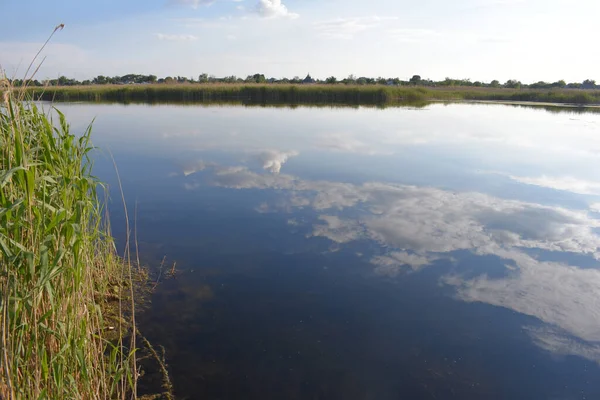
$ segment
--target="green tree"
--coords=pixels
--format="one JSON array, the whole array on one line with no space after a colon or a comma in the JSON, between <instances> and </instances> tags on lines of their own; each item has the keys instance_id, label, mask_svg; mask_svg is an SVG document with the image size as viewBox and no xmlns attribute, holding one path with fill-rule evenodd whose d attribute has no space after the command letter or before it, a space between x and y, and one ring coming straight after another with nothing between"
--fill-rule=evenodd
<instances>
[{"instance_id":1,"label":"green tree","mask_svg":"<svg viewBox=\"0 0 600 400\"><path fill-rule=\"evenodd\" d=\"M589 79L587 79L582 82L582 87L586 89L592 89L596 87L596 83L595 80Z\"/></svg>"},{"instance_id":2,"label":"green tree","mask_svg":"<svg viewBox=\"0 0 600 400\"><path fill-rule=\"evenodd\" d=\"M102 75L96 76L98 77L93 78L92 83L95 84L106 84L108 83L108 79L104 76Z\"/></svg>"},{"instance_id":3,"label":"green tree","mask_svg":"<svg viewBox=\"0 0 600 400\"><path fill-rule=\"evenodd\" d=\"M345 84L355 84L357 79L354 74L350 74L344 81Z\"/></svg>"},{"instance_id":4,"label":"green tree","mask_svg":"<svg viewBox=\"0 0 600 400\"><path fill-rule=\"evenodd\" d=\"M263 74L254 74L253 77L253 81L257 83L265 83L266 81L265 75Z\"/></svg>"},{"instance_id":5,"label":"green tree","mask_svg":"<svg viewBox=\"0 0 600 400\"><path fill-rule=\"evenodd\" d=\"M451 78L447 77L443 80L445 81L440 82L440 85L445 86L455 86L455 80Z\"/></svg>"},{"instance_id":6,"label":"green tree","mask_svg":"<svg viewBox=\"0 0 600 400\"><path fill-rule=\"evenodd\" d=\"M413 75L409 81L411 84L416 85L420 84L422 81L422 79L420 75Z\"/></svg>"},{"instance_id":7,"label":"green tree","mask_svg":"<svg viewBox=\"0 0 600 400\"><path fill-rule=\"evenodd\" d=\"M328 84L336 84L337 82L337 78L334 76L332 76L328 78L327 77L326 82Z\"/></svg>"},{"instance_id":8,"label":"green tree","mask_svg":"<svg viewBox=\"0 0 600 400\"><path fill-rule=\"evenodd\" d=\"M508 88L519 89L521 88L521 82L517 80L511 79L512 80L508 80L504 85L504 87Z\"/></svg>"},{"instance_id":9,"label":"green tree","mask_svg":"<svg viewBox=\"0 0 600 400\"><path fill-rule=\"evenodd\" d=\"M497 80L492 80L489 85L489 86L493 88L497 88L501 86L499 81Z\"/></svg>"},{"instance_id":10,"label":"green tree","mask_svg":"<svg viewBox=\"0 0 600 400\"><path fill-rule=\"evenodd\" d=\"M539 81L529 85L530 88L535 89L543 89L547 88L551 86L549 83L543 81Z\"/></svg>"}]
</instances>

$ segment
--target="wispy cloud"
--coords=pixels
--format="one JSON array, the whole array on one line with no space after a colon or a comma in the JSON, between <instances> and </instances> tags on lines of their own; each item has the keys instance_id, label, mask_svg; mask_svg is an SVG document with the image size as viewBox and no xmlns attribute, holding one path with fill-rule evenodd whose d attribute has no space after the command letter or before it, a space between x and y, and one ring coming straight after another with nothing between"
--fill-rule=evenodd
<instances>
[{"instance_id":1,"label":"wispy cloud","mask_svg":"<svg viewBox=\"0 0 600 400\"><path fill-rule=\"evenodd\" d=\"M526 0L477 0L476 3L477 4L484 6L508 6L526 2L524 1Z\"/></svg>"},{"instance_id":2,"label":"wispy cloud","mask_svg":"<svg viewBox=\"0 0 600 400\"><path fill-rule=\"evenodd\" d=\"M510 176L511 179L526 184L566 191L578 194L589 194L600 195L600 182L589 181L567 176L557 177L543 175L539 177L528 177Z\"/></svg>"},{"instance_id":3,"label":"wispy cloud","mask_svg":"<svg viewBox=\"0 0 600 400\"><path fill-rule=\"evenodd\" d=\"M466 4L466 8L478 9L479 8L505 7L509 7L514 6L525 3L525 0L472 0Z\"/></svg>"},{"instance_id":4,"label":"wispy cloud","mask_svg":"<svg viewBox=\"0 0 600 400\"><path fill-rule=\"evenodd\" d=\"M172 41L194 41L198 39L197 36L196 36L189 34L167 34L157 33L156 36L159 40Z\"/></svg>"},{"instance_id":5,"label":"wispy cloud","mask_svg":"<svg viewBox=\"0 0 600 400\"><path fill-rule=\"evenodd\" d=\"M201 5L208 5L213 3L217 0L169 0L167 4L171 5L188 6L193 8L197 8Z\"/></svg>"},{"instance_id":6,"label":"wispy cloud","mask_svg":"<svg viewBox=\"0 0 600 400\"><path fill-rule=\"evenodd\" d=\"M507 271L503 277L490 277L484 273L474 278L455 274L444 275L441 283L454 288L458 299L468 302L480 302L502 307L537 318L553 330L531 331L532 339L541 347L557 354L572 354L596 361L600 359L600 270L584 269L558 262L538 260L523 249L533 249L574 253L600 259L600 238L595 232L600 223L585 212L498 198L478 193L457 193L431 188L382 183L366 183L359 185L349 183L305 180L291 175L256 173L243 166L233 167L212 166L211 185L239 189L279 189L288 193L274 202L261 205L260 212L297 207L310 207L319 212L327 210L327 214L321 214L309 236L329 238L336 247L352 241L373 239L381 245L382 253L369 259L376 274L392 277L424 268L437 259L451 257L449 253L459 250L468 250L479 256L493 255L506 261ZM352 207L362 210L359 216L350 216L334 211ZM269 159L280 159L275 151ZM192 179L189 188L195 187Z\"/></svg>"},{"instance_id":7,"label":"wispy cloud","mask_svg":"<svg viewBox=\"0 0 600 400\"><path fill-rule=\"evenodd\" d=\"M396 20L398 17L386 17L372 16L370 17L362 17L340 18L318 22L314 23L314 27L321 36L342 39L351 39L357 34L380 26L387 21Z\"/></svg>"},{"instance_id":8,"label":"wispy cloud","mask_svg":"<svg viewBox=\"0 0 600 400\"><path fill-rule=\"evenodd\" d=\"M524 329L538 346L556 355L562 356L571 355L582 357L600 364L600 344L596 343L588 343L574 338L565 332L557 328L545 327L541 328L537 327L524 327Z\"/></svg>"},{"instance_id":9,"label":"wispy cloud","mask_svg":"<svg viewBox=\"0 0 600 400\"><path fill-rule=\"evenodd\" d=\"M369 237L385 245L401 249L410 249L418 255L475 249L486 254L496 254L504 258L510 258L499 250L505 248L534 248L551 251L585 253L600 260L600 237L595 234L593 229L600 226L600 221L590 218L585 212L497 198L479 193L454 193L432 188L421 188L410 186L380 183L368 183L357 185L348 183L302 180L290 175L280 174L259 174L239 165L239 167L215 167L213 185L239 189L285 189L293 191L296 196L303 196L316 211L341 209L366 204L369 211L361 217L361 226L365 228ZM326 220L327 225L339 231L340 221ZM268 164L263 164L267 170L273 167ZM355 223L352 219L343 218L349 223Z\"/></svg>"},{"instance_id":10,"label":"wispy cloud","mask_svg":"<svg viewBox=\"0 0 600 400\"><path fill-rule=\"evenodd\" d=\"M387 32L391 37L399 41L407 43L415 43L435 40L444 37L440 33L433 30L424 29L397 28L399 29L391 29Z\"/></svg>"},{"instance_id":11,"label":"wispy cloud","mask_svg":"<svg viewBox=\"0 0 600 400\"><path fill-rule=\"evenodd\" d=\"M344 152L357 153L371 155L392 154L389 150L376 148L348 134L344 133L336 134L338 133L331 134L323 135L316 144L316 147L330 150Z\"/></svg>"},{"instance_id":12,"label":"wispy cloud","mask_svg":"<svg viewBox=\"0 0 600 400\"><path fill-rule=\"evenodd\" d=\"M376 266L375 271L376 274L384 276L395 277L405 270L409 270L416 271L428 265L436 259L436 256L414 254L403 251L395 251L383 256L375 256L370 262Z\"/></svg>"},{"instance_id":13,"label":"wispy cloud","mask_svg":"<svg viewBox=\"0 0 600 400\"><path fill-rule=\"evenodd\" d=\"M496 279L481 275L473 279L464 279L464 277L450 276L444 278L444 283L457 287L457 298L467 302L480 302L502 307L535 317L551 326L558 327L572 335L588 342L600 342L600 310L597 306L600 300L600 271L593 269L583 269L555 262L540 261L516 249L499 249L495 254L505 259L513 260L516 268L505 277Z\"/></svg>"},{"instance_id":14,"label":"wispy cloud","mask_svg":"<svg viewBox=\"0 0 600 400\"><path fill-rule=\"evenodd\" d=\"M263 18L298 18L300 14L294 13L289 11L287 7L283 4L281 0L259 0L255 8L256 12Z\"/></svg>"},{"instance_id":15,"label":"wispy cloud","mask_svg":"<svg viewBox=\"0 0 600 400\"><path fill-rule=\"evenodd\" d=\"M318 219L324 223L315 224L314 229L311 236L316 236L325 237L336 243L347 243L358 239L362 237L366 237L360 224L354 221L350 223L336 216L328 215L321 215Z\"/></svg>"},{"instance_id":16,"label":"wispy cloud","mask_svg":"<svg viewBox=\"0 0 600 400\"><path fill-rule=\"evenodd\" d=\"M62 43L49 43L44 49L42 56L46 58L39 72L36 77L42 79L49 77L56 79L57 75L46 75L46 71L60 69L63 74L72 73L72 71L98 61L86 50L75 45ZM1 67L6 70L8 76L23 77L19 75L24 73L29 62L34 58L36 54L43 45L43 43L31 42L0 42L0 59ZM64 64L67 59L68 63Z\"/></svg>"}]
</instances>

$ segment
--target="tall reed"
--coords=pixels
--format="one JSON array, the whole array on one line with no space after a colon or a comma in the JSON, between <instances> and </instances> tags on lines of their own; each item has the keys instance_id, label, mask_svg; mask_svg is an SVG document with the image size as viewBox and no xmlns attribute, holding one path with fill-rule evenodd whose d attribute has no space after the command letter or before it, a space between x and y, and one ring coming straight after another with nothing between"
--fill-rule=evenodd
<instances>
[{"instance_id":1,"label":"tall reed","mask_svg":"<svg viewBox=\"0 0 600 400\"><path fill-rule=\"evenodd\" d=\"M560 89L521 89L458 87L429 87L365 85L339 85L245 84L149 84L147 85L111 85L65 86L38 88L30 88L30 92L36 99L62 101L97 101L131 103L199 103L236 102L244 104L333 104L356 105L377 105L396 104L408 102L473 100L515 102L541 102L584 105L600 104L600 90Z\"/></svg>"},{"instance_id":2,"label":"tall reed","mask_svg":"<svg viewBox=\"0 0 600 400\"><path fill-rule=\"evenodd\" d=\"M117 326L109 327L102 312L107 303L105 293L123 283L123 266L102 217L103 209L96 192L99 182L92 176L92 162L89 156L93 148L90 142L91 126L79 137L72 134L64 115L56 110L56 120L10 87L6 79L0 79L0 90L3 94L0 106L0 399L107 399L134 396L133 352L123 343L124 331ZM111 328L119 334L117 339L107 341L106 332Z\"/></svg>"}]
</instances>

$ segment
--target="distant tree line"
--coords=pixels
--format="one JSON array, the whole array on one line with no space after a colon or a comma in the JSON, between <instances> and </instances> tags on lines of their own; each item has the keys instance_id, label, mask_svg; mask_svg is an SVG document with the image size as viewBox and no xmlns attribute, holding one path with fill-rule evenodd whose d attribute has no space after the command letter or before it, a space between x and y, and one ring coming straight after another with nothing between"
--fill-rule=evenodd
<instances>
[{"instance_id":1,"label":"distant tree line","mask_svg":"<svg viewBox=\"0 0 600 400\"><path fill-rule=\"evenodd\" d=\"M115 84L119 85L132 84L221 83L225 84L238 83L303 84L373 85L402 86L453 87L480 87L521 89L519 88L542 89L564 88L579 89L600 89L595 80L587 79L580 83L576 82L568 83L563 80L552 82L541 81L528 84L512 79L502 83L497 80L493 80L489 82L475 81L468 79L458 79L446 78L440 81L424 79L419 75L414 75L408 80L381 77L375 78L350 75L346 78L342 79L331 76L323 80L311 78L310 73L303 79L298 76L280 79L268 78L263 74L249 75L245 78L229 76L219 78L202 72L197 78L180 76L160 78L154 75L146 75L132 74L111 77L100 75L90 80L80 81L62 76L57 79L40 80L32 80L28 82L28 86L55 86L96 85ZM21 86L25 83L20 79L15 79L11 82L16 86Z\"/></svg>"}]
</instances>

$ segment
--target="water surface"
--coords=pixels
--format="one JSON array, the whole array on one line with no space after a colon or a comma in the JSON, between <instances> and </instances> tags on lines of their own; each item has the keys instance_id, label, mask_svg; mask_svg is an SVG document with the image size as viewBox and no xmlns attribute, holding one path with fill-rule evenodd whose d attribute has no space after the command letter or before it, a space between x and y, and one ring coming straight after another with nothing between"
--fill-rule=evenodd
<instances>
[{"instance_id":1,"label":"water surface","mask_svg":"<svg viewBox=\"0 0 600 400\"><path fill-rule=\"evenodd\" d=\"M116 235L122 239L124 231L114 169L106 154L111 150L118 166L131 213L137 203L137 228L142 258L155 268L165 256L168 265L177 262L177 276L158 285L149 310L139 316L141 329L152 342L164 346L177 397L193 399L590 399L600 398L600 196L600 114L556 113L522 107L490 105L431 105L424 108L282 108L143 106L71 104L61 106L78 131L94 118L94 143L104 151L98 155L96 173L112 187L111 211Z\"/></svg>"}]
</instances>

